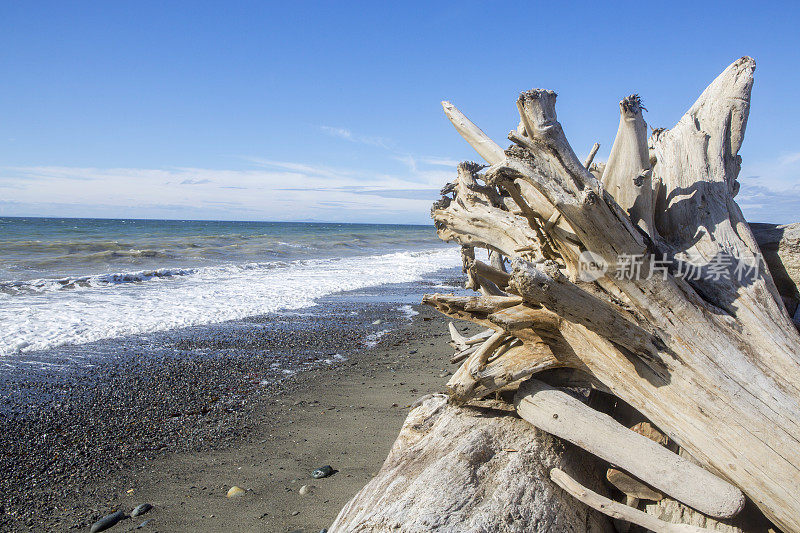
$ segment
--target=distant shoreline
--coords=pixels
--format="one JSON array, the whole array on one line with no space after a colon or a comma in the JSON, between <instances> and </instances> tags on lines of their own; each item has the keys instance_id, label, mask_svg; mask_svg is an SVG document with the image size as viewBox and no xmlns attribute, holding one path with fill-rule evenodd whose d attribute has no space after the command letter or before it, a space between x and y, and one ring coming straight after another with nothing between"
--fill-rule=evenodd
<instances>
[{"instance_id":1,"label":"distant shoreline","mask_svg":"<svg viewBox=\"0 0 800 533\"><path fill-rule=\"evenodd\" d=\"M199 222L222 223L287 224L318 225L338 225L370 227L374 226L428 228L432 228L433 224L389 223L351 222L306 220L263 220L241 219L214 219L192 218L160 218L112 217L75 217L41 216L1 215L0 221L4 219L43 220L59 220L114 221L155 222Z\"/></svg>"}]
</instances>

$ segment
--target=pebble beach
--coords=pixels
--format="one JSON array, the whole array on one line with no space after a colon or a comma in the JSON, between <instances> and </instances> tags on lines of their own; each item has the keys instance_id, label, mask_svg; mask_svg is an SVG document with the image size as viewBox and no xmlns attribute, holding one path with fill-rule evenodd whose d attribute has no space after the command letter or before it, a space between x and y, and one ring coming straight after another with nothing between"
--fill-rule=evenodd
<instances>
[{"instance_id":1,"label":"pebble beach","mask_svg":"<svg viewBox=\"0 0 800 533\"><path fill-rule=\"evenodd\" d=\"M101 518L121 510L125 517L108 531L292 531L318 532L332 522L339 509L378 471L412 403L420 396L442 390L449 373L446 321L426 307L409 304L423 287L388 286L338 295L303 313L265 316L129 339L114 339L115 352L77 370L52 372L37 370L6 372L0 382L3 392L0 414L0 465L3 472L0 528L4 531L86 531ZM334 474L316 480L311 474L315 469L331 465ZM145 515L130 517L131 511L142 503L154 506ZM103 343L83 346L82 350L109 350ZM391 292L405 301L386 301Z\"/></svg>"}]
</instances>

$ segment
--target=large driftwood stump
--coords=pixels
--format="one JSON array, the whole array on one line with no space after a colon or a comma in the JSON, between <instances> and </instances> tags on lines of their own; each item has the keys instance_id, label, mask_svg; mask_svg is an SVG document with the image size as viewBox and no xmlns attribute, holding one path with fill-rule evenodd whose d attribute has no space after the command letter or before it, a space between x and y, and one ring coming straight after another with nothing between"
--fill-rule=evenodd
<instances>
[{"instance_id":1,"label":"large driftwood stump","mask_svg":"<svg viewBox=\"0 0 800 533\"><path fill-rule=\"evenodd\" d=\"M451 403L466 404L492 394L514 404L524 420L590 451L621 493L612 491L610 500L560 469L550 471L551 479L578 500L615 518L620 531L628 531L628 521L656 531L698 531L691 523L722 531L740 531L735 523L761 524L745 531L767 531L770 522L736 518L743 508L757 509L785 533L800 533L800 226L749 225L735 201L745 128L749 112L755 61L743 56L718 76L672 129L655 129L648 137L641 99L635 94L621 100L619 128L607 162L592 164L597 145L583 162L578 159L556 117L556 93L538 88L521 94L517 102L521 122L507 137L514 143L504 151L450 103L444 102L446 116L488 165L460 163L455 181L445 186L431 213L441 239L460 243L468 287L477 291L475 296L425 295L424 302L453 318L483 325L485 332L467 339L452 328L453 362L461 365L448 384ZM372 485L374 504L392 484L386 480ZM586 394L583 403L562 395L567 388ZM441 437L457 443L461 435L451 433ZM489 252L484 262L476 249ZM662 500L648 505L644 497Z\"/></svg>"},{"instance_id":2,"label":"large driftwood stump","mask_svg":"<svg viewBox=\"0 0 800 533\"><path fill-rule=\"evenodd\" d=\"M498 531L526 533L562 532L567 533L613 533L613 527L606 517L583 506L562 492L548 477L550 468L565 468L588 484L599 487L602 473L589 455L574 447L564 444L515 417L488 409L466 408L448 405L445 395L435 395L412 410L380 472L342 509L329 533L360 532L413 532L426 533L432 531L460 533Z\"/></svg>"}]
</instances>

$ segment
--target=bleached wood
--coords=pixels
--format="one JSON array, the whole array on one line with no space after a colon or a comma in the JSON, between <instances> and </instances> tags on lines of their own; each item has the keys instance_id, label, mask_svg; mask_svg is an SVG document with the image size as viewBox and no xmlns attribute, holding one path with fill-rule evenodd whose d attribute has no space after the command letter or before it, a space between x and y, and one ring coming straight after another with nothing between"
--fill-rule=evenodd
<instances>
[{"instance_id":1,"label":"bleached wood","mask_svg":"<svg viewBox=\"0 0 800 533\"><path fill-rule=\"evenodd\" d=\"M595 143L584 161L584 166L588 169L590 168L595 157L600 147L600 143Z\"/></svg>"},{"instance_id":2,"label":"bleached wood","mask_svg":"<svg viewBox=\"0 0 800 533\"><path fill-rule=\"evenodd\" d=\"M575 502L549 479L550 468L565 469L588 486L602 491L602 474L586 453L574 447L567 449L553 438L503 410L454 406L442 395L432 395L419 402L410 413L379 472L345 505L328 531L332 533L428 533L553 533L557 532L615 533L608 517Z\"/></svg>"},{"instance_id":3,"label":"bleached wood","mask_svg":"<svg viewBox=\"0 0 800 533\"><path fill-rule=\"evenodd\" d=\"M488 338L494 332L491 330L485 330L473 336L466 339L465 344L469 346L480 343L484 340Z\"/></svg>"},{"instance_id":4,"label":"bleached wood","mask_svg":"<svg viewBox=\"0 0 800 533\"><path fill-rule=\"evenodd\" d=\"M431 212L440 238L461 244L468 286L483 296L426 295L423 301L452 318L482 325L485 336L466 339L453 327L452 343L461 366L450 381L452 403L472 402L494 391L512 391L533 374L552 385L591 389L592 407L602 391L621 405L627 404L681 447L680 456L638 436L608 417L558 395L558 420L531 408L522 414L544 428L581 442L598 457L622 462L620 475L634 474L624 483L642 481L716 515L735 512L743 493L785 533L800 533L800 294L800 230L750 227L734 200L755 65L753 59L743 56L716 78L673 129L656 129L648 140L640 98L631 96L620 102L620 122L608 163L596 163L578 159L557 119L554 91L536 89L522 93L516 103L521 124L507 136L514 144L504 151L454 107L445 104L445 112L461 134L491 166L461 163L456 181L446 185ZM770 529L756 509L720 523L667 497L646 509L664 518L706 525L716 531L759 533ZM391 516L387 530L418 522L419 510L406 514L410 499L418 498L429 505L452 497L432 489L446 474L436 469ZM384 504L393 484L405 488L405 470L388 471L358 504L359 517L385 517ZM743 277L709 276L715 261L728 255L757 266ZM458 424L443 442L429 441L419 455L458 443L468 430ZM589 251L593 263L606 262L612 270L590 278L582 277L582 253ZM641 256L641 270L634 276L618 275L621 257ZM695 278L679 275L689 261L699 262L702 275ZM593 504L627 513L630 509L588 495ZM518 512L516 500L492 509L493 515ZM490 265L475 259L475 248L490 250ZM544 524L552 531L583 531L552 524ZM644 495L640 487L632 486L630 498ZM698 531L673 526L655 531ZM650 268L656 260L667 264L663 270ZM500 412L498 426L512 417ZM509 273L500 255L512 262ZM752 513L756 522L739 521Z\"/></svg>"},{"instance_id":5,"label":"bleached wood","mask_svg":"<svg viewBox=\"0 0 800 533\"><path fill-rule=\"evenodd\" d=\"M505 156L502 148L493 141L478 127L471 121L453 105L447 101L443 101L442 104L445 114L461 136L472 146L481 157L491 164L501 161Z\"/></svg>"},{"instance_id":6,"label":"bleached wood","mask_svg":"<svg viewBox=\"0 0 800 533\"><path fill-rule=\"evenodd\" d=\"M507 191L510 184L528 184L511 198L520 205L535 202L524 195L533 189L560 213L557 227L544 227L546 237L537 232L537 242L514 250L536 250L533 257L508 256L517 259L508 290L523 295L526 303L539 305L562 318L554 338L545 338L556 356L571 352L617 396L634 406L705 466L739 486L779 526L789 532L800 532L800 429L800 336L765 265L741 279L713 278L688 279L675 274L688 257L709 266L724 253L756 265L758 246L734 199L740 162L737 152L742 143L749 107L754 60L742 57L717 77L674 128L654 132L645 158L638 114L631 123L623 115L620 130L619 157L602 172L590 172L576 157L555 115L555 92L538 89L522 93L517 103L524 128L508 135L517 146L507 149L505 158L474 178ZM578 268L575 248L591 251L612 266L624 255L640 256L645 266L635 279L609 274L591 283L576 284ZM615 169L636 167L646 172L648 166L658 198L648 203L646 188L617 195L634 201L631 206L620 205L597 177L611 183ZM672 267L665 275L653 275L648 262L666 259ZM647 210L631 212L636 203L654 206L653 228L646 229ZM504 228L496 224L494 233L486 229L487 241L505 234ZM571 237L555 230L563 225L572 231ZM488 322L488 316L463 315ZM522 218L531 221L521 205ZM621 144L624 137L636 141Z\"/></svg>"},{"instance_id":7,"label":"bleached wood","mask_svg":"<svg viewBox=\"0 0 800 533\"><path fill-rule=\"evenodd\" d=\"M461 335L457 330L453 322L449 322L448 326L452 341L455 346L456 347L462 350L466 349L467 345L466 338Z\"/></svg>"},{"instance_id":8,"label":"bleached wood","mask_svg":"<svg viewBox=\"0 0 800 533\"><path fill-rule=\"evenodd\" d=\"M611 517L633 523L646 528L655 533L711 533L712 530L702 528L686 524L674 524L662 521L641 511L614 501L595 492L579 483L560 469L553 469L550 473L551 479L563 489L577 499L590 507Z\"/></svg>"},{"instance_id":9,"label":"bleached wood","mask_svg":"<svg viewBox=\"0 0 800 533\"><path fill-rule=\"evenodd\" d=\"M638 500L646 500L659 501L663 499L663 495L635 478L624 472L615 468L610 468L607 472L607 480L617 489L626 495L626 497Z\"/></svg>"},{"instance_id":10,"label":"bleached wood","mask_svg":"<svg viewBox=\"0 0 800 533\"><path fill-rule=\"evenodd\" d=\"M629 214L631 221L638 225L649 235L653 235L653 220L654 212L649 150L647 140L647 126L642 115L643 109L639 95L632 95L620 101L620 121L617 134L604 170L602 182L605 190L611 195L619 206Z\"/></svg>"},{"instance_id":11,"label":"bleached wood","mask_svg":"<svg viewBox=\"0 0 800 533\"><path fill-rule=\"evenodd\" d=\"M500 195L492 188L480 185L475 178L478 166L472 163L463 163L459 165L458 178L449 190L455 195L452 199L447 197L433 206L432 213L439 237L443 240L457 242L463 246L471 247L492 248L510 258L523 257L534 258L542 256L539 250L536 230L527 225L525 218L503 209Z\"/></svg>"},{"instance_id":12,"label":"bleached wood","mask_svg":"<svg viewBox=\"0 0 800 533\"><path fill-rule=\"evenodd\" d=\"M609 416L594 410L570 395L535 379L523 383L515 398L515 406L521 417L535 426L568 441L613 464L677 500L707 515L723 518L733 517L744 508L745 498L738 488L643 436L626 428Z\"/></svg>"}]
</instances>

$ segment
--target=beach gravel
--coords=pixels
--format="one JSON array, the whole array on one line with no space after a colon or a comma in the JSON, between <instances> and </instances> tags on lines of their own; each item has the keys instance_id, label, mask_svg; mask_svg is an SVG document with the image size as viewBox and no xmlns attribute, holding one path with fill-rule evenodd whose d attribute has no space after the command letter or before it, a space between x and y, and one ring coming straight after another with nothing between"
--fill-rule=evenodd
<instances>
[{"instance_id":1,"label":"beach gravel","mask_svg":"<svg viewBox=\"0 0 800 533\"><path fill-rule=\"evenodd\" d=\"M158 513L159 531L174 531L287 531L284 526L318 531L329 524L342 505L378 470L404 419L405 409L388 409L389 404L408 405L424 393L437 392L445 385L437 376L451 352L445 342L446 322L423 306L414 321L399 323L395 304L326 306L325 313L300 316L266 316L199 328L188 328L155 336L109 341L71 350L73 356L104 350L111 353L78 370L42 372L24 371L0 374L0 531L84 530L115 510L150 501ZM331 463L342 473L315 490L300 516L291 517L299 494L288 489L291 479L309 477L308 466ZM233 472L250 496L221 507L218 503L229 487ZM362 340L378 328L370 324L379 318L388 330L371 349Z\"/></svg>"}]
</instances>

